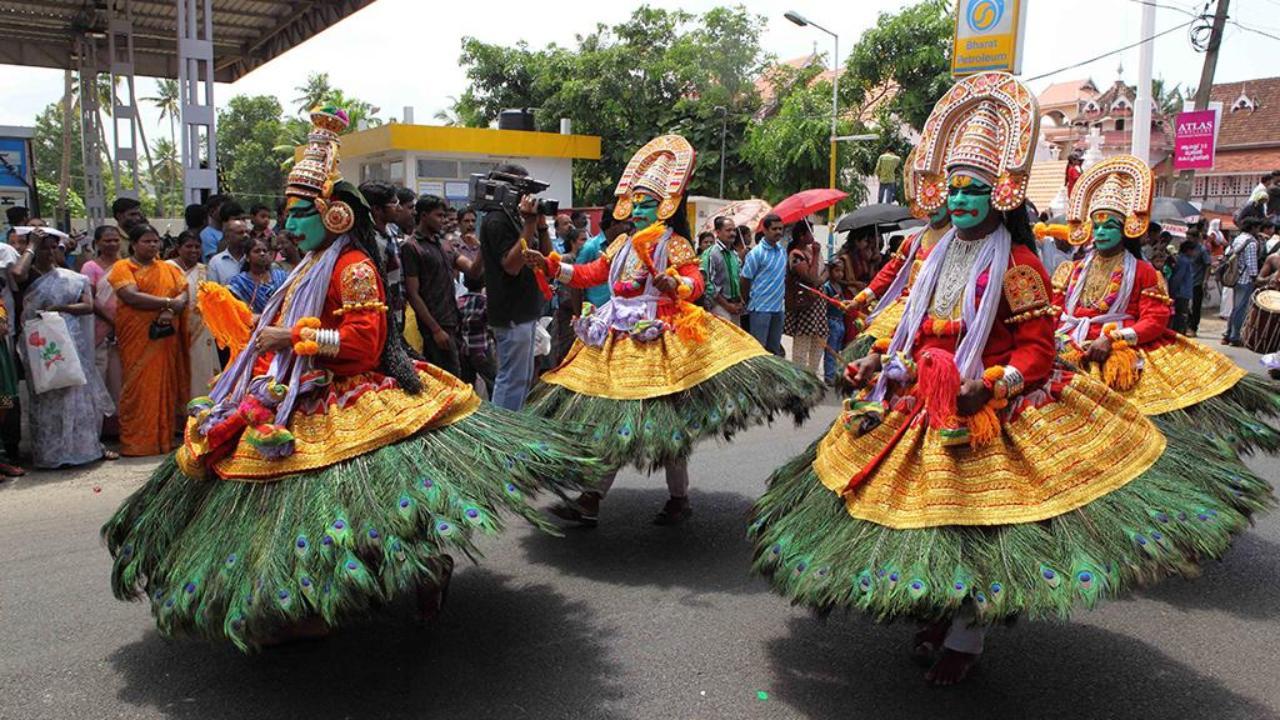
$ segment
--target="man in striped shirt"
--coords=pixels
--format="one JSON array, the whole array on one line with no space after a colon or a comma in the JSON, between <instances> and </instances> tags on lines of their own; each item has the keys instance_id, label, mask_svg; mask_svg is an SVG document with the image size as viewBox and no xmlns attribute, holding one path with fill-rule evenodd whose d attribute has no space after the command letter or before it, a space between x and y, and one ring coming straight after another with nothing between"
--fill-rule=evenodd
<instances>
[{"instance_id":1,"label":"man in striped shirt","mask_svg":"<svg viewBox=\"0 0 1280 720\"><path fill-rule=\"evenodd\" d=\"M745 299L751 334L770 352L778 356L783 356L781 342L784 314L784 298L786 267L786 250L781 244L783 224L779 216L771 213L763 219L764 237L747 255L741 274L741 295Z\"/></svg>"}]
</instances>

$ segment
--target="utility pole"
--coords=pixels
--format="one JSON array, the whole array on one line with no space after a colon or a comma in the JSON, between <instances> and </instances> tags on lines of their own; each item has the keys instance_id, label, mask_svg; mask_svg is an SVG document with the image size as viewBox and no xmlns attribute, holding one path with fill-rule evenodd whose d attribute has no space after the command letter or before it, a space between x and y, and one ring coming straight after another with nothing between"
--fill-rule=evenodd
<instances>
[{"instance_id":1,"label":"utility pole","mask_svg":"<svg viewBox=\"0 0 1280 720\"><path fill-rule=\"evenodd\" d=\"M1154 42L1148 39L1154 35L1156 6L1152 3L1146 3L1142 9L1142 19L1140 25L1140 39L1145 41L1140 47L1138 79L1135 108L1131 138L1131 153L1145 163L1150 163L1150 141L1153 99L1152 94L1152 71Z\"/></svg>"},{"instance_id":2,"label":"utility pole","mask_svg":"<svg viewBox=\"0 0 1280 720\"><path fill-rule=\"evenodd\" d=\"M1200 111L1208 109L1213 81L1215 75L1219 49L1228 15L1229 0L1218 0L1200 79L1195 98L1194 109ZM1194 170L1184 170L1179 173L1173 193L1177 198L1185 200L1190 197L1194 179Z\"/></svg>"},{"instance_id":3,"label":"utility pole","mask_svg":"<svg viewBox=\"0 0 1280 720\"><path fill-rule=\"evenodd\" d=\"M722 128L720 154L719 198L724 200L725 194L725 165L726 159L725 155L726 145L727 123L727 108L723 106L718 106L714 109L718 111L722 114Z\"/></svg>"}]
</instances>

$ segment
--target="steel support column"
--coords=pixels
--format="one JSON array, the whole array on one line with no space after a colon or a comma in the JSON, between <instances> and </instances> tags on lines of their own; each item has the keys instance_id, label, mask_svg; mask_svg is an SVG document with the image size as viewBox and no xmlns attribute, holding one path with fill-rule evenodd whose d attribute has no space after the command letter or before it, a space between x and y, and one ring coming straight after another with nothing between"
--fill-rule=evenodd
<instances>
[{"instance_id":1,"label":"steel support column","mask_svg":"<svg viewBox=\"0 0 1280 720\"><path fill-rule=\"evenodd\" d=\"M135 92L133 18L131 0L111 0L110 4L107 34L112 95L111 107L113 148L112 171L118 197L138 198L140 188L138 170L138 111Z\"/></svg>"},{"instance_id":2,"label":"steel support column","mask_svg":"<svg viewBox=\"0 0 1280 720\"><path fill-rule=\"evenodd\" d=\"M82 36L76 40L77 50L76 54L79 89L80 120L82 139L82 157L85 176L85 192L83 198L90 227L96 227L105 221L106 207L102 170L102 150L99 146L99 138L103 136L102 132L97 91L97 79L99 68L96 43L92 37Z\"/></svg>"},{"instance_id":3,"label":"steel support column","mask_svg":"<svg viewBox=\"0 0 1280 720\"><path fill-rule=\"evenodd\" d=\"M214 101L214 85L212 0L174 0L176 4L179 87L181 99L181 158L183 166L184 203L202 203L208 195L217 191L217 170Z\"/></svg>"}]
</instances>

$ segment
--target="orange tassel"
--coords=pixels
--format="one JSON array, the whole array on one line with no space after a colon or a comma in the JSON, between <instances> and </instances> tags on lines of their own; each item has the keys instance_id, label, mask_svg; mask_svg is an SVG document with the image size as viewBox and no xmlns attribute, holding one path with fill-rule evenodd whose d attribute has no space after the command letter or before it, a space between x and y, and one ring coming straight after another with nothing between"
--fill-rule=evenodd
<instances>
[{"instance_id":1,"label":"orange tassel","mask_svg":"<svg viewBox=\"0 0 1280 720\"><path fill-rule=\"evenodd\" d=\"M665 224L657 222L634 234L631 238L632 249L642 261L651 275L657 275L656 268L653 259L653 248L666 232Z\"/></svg>"},{"instance_id":2,"label":"orange tassel","mask_svg":"<svg viewBox=\"0 0 1280 720\"><path fill-rule=\"evenodd\" d=\"M1073 342L1068 344L1061 354L1061 359L1066 363L1074 367L1081 367L1084 356L1080 348Z\"/></svg>"},{"instance_id":3,"label":"orange tassel","mask_svg":"<svg viewBox=\"0 0 1280 720\"><path fill-rule=\"evenodd\" d=\"M962 385L961 378L952 354L943 350L932 348L921 353L918 370L918 392L927 412L929 425L933 429L937 430L958 428L961 424L958 417L956 403Z\"/></svg>"},{"instance_id":4,"label":"orange tassel","mask_svg":"<svg viewBox=\"0 0 1280 720\"><path fill-rule=\"evenodd\" d=\"M1128 391L1136 386L1140 378L1140 374L1137 364L1138 359L1136 351L1125 341L1114 341L1111 352L1103 367L1103 380L1111 388L1118 391Z\"/></svg>"},{"instance_id":5,"label":"orange tassel","mask_svg":"<svg viewBox=\"0 0 1280 720\"><path fill-rule=\"evenodd\" d=\"M1000 435L1003 426L997 413L1007 405L1007 401L994 399L987 402L979 412L967 419L970 447L976 449L991 443Z\"/></svg>"},{"instance_id":6,"label":"orange tassel","mask_svg":"<svg viewBox=\"0 0 1280 720\"><path fill-rule=\"evenodd\" d=\"M672 319L672 323L679 338L685 342L700 343L706 340L708 335L707 326L707 313L697 306L689 302L681 301L677 304L676 313Z\"/></svg>"},{"instance_id":7,"label":"orange tassel","mask_svg":"<svg viewBox=\"0 0 1280 720\"><path fill-rule=\"evenodd\" d=\"M204 322L210 333L220 347L229 349L233 360L247 344L252 333L253 315L249 307L231 293L227 287L211 282L202 282L198 288L197 303Z\"/></svg>"}]
</instances>

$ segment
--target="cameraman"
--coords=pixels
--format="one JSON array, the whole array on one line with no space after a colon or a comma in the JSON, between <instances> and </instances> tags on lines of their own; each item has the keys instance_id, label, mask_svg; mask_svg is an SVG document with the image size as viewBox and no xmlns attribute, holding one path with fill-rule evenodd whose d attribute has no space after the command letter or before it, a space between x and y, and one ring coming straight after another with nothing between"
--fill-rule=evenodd
<instances>
[{"instance_id":1,"label":"cameraman","mask_svg":"<svg viewBox=\"0 0 1280 720\"><path fill-rule=\"evenodd\" d=\"M518 220L505 212L495 210L485 213L479 232L481 255L483 259L489 325L496 339L498 370L490 398L494 404L517 412L522 408L534 377L534 342L536 322L545 303L532 269L527 266L522 253L522 242L544 254L550 254L553 248L545 225L537 211L537 199L531 194L520 198ZM495 172L528 178L528 171L518 164L503 164Z\"/></svg>"}]
</instances>

